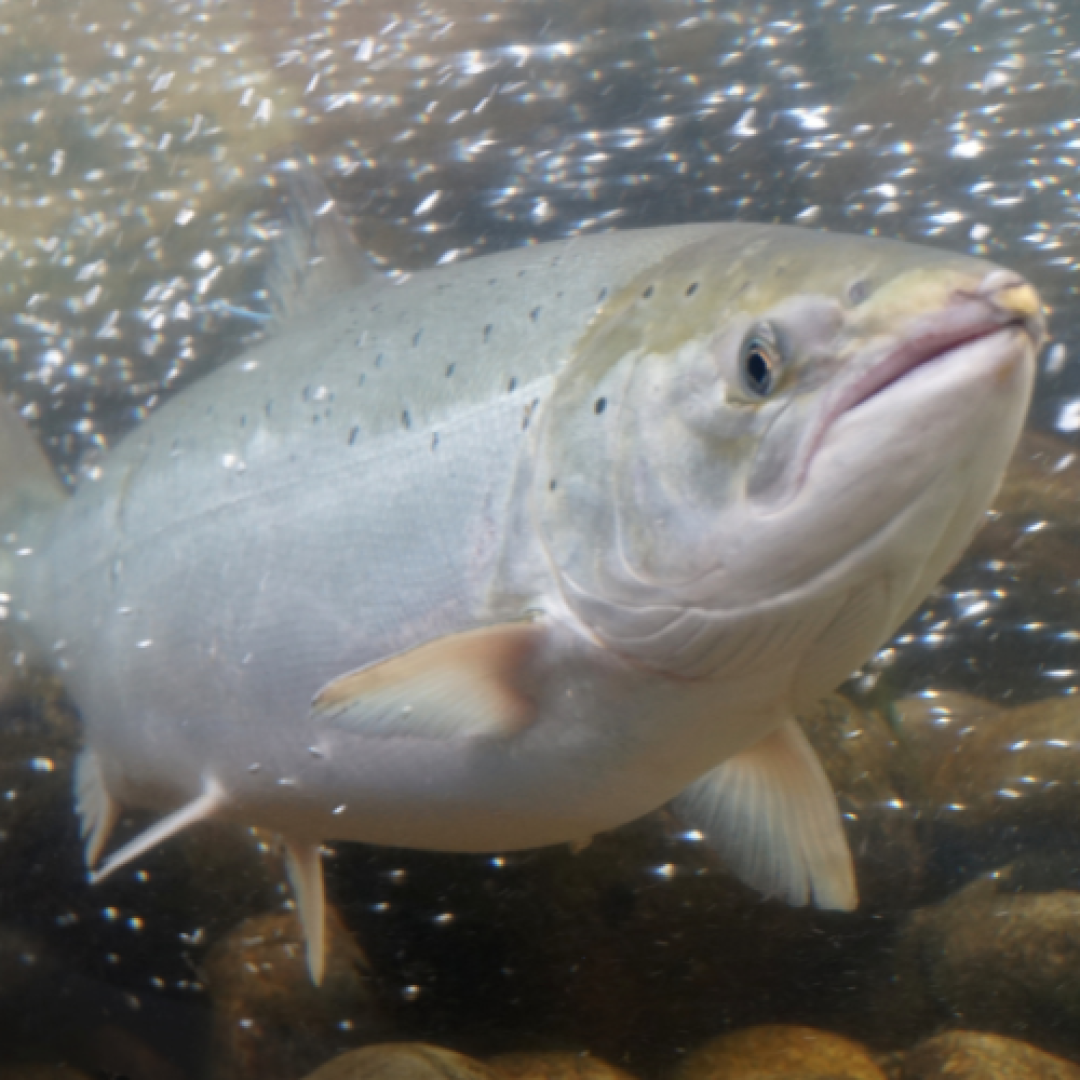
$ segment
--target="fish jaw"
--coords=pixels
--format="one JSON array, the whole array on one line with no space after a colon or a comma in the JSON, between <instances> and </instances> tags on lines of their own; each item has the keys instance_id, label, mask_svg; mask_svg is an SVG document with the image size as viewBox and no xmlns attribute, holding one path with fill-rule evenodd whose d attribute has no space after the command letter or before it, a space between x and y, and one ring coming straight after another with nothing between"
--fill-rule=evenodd
<instances>
[{"instance_id":1,"label":"fish jaw","mask_svg":"<svg viewBox=\"0 0 1080 1080\"><path fill-rule=\"evenodd\" d=\"M826 395L798 470L812 488L808 495L819 496L826 473L861 450L894 453L897 462L920 462L924 470L934 471L933 461L963 460L965 440L997 443L1009 457L1029 404L1037 351L1045 339L1045 323L1035 289L1018 276L995 268L980 281L957 285L944 278L938 289L951 295L926 313L912 316L893 336L882 341L871 338ZM1004 426L985 430L985 423L995 415ZM920 281L912 293L925 294L925 283ZM851 335L860 333L856 322ZM832 455L824 454L834 443ZM933 416L939 423L926 423Z\"/></svg>"},{"instance_id":2,"label":"fish jaw","mask_svg":"<svg viewBox=\"0 0 1080 1080\"><path fill-rule=\"evenodd\" d=\"M980 282L955 289L953 298L939 309L913 319L900 340L887 346L879 356L872 351L868 361L854 368L830 395L803 466L803 476L812 457L831 428L843 415L928 365L965 365L975 374L977 368L985 365L991 378L1008 378L1008 369L1033 356L1046 338L1045 321L1037 292L1022 277L1005 270L993 270Z\"/></svg>"}]
</instances>

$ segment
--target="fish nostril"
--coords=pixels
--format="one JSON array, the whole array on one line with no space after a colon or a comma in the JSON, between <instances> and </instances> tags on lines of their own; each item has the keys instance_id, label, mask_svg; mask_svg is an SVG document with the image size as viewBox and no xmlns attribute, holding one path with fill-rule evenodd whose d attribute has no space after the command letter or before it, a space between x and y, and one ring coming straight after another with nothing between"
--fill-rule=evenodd
<instances>
[{"instance_id":1,"label":"fish nostril","mask_svg":"<svg viewBox=\"0 0 1080 1080\"><path fill-rule=\"evenodd\" d=\"M955 289L951 299L954 304L978 299L993 309L1003 323L1021 324L1036 344L1041 344L1046 334L1046 317L1038 292L1024 276L1009 270L997 269L990 271L975 287Z\"/></svg>"},{"instance_id":2,"label":"fish nostril","mask_svg":"<svg viewBox=\"0 0 1080 1080\"><path fill-rule=\"evenodd\" d=\"M853 306L857 306L865 302L869 297L872 291L872 285L869 279L864 278L855 281L848 287L848 297L849 301Z\"/></svg>"},{"instance_id":3,"label":"fish nostril","mask_svg":"<svg viewBox=\"0 0 1080 1080\"><path fill-rule=\"evenodd\" d=\"M1017 288L1031 288L1027 281L1020 275L1012 271L1003 269L996 269L987 274L975 291L975 295L983 297L993 297L1000 293Z\"/></svg>"}]
</instances>

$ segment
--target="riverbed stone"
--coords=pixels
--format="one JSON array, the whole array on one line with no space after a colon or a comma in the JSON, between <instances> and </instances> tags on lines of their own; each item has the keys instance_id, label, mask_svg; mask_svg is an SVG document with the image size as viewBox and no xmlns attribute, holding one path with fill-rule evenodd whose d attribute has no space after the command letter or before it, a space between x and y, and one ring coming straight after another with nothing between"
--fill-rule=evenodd
<instances>
[{"instance_id":1,"label":"riverbed stone","mask_svg":"<svg viewBox=\"0 0 1080 1080\"><path fill-rule=\"evenodd\" d=\"M940 904L928 906L913 915L902 937L897 959L898 970L921 974L940 1021L963 1024L1032 1042L1047 1050L1071 1056L1080 1054L1080 890L1060 885L1075 882L1077 872L1071 858L1065 856L1056 867L1048 858L1024 860L979 878Z\"/></svg>"},{"instance_id":2,"label":"riverbed stone","mask_svg":"<svg viewBox=\"0 0 1080 1080\"><path fill-rule=\"evenodd\" d=\"M362 953L332 908L327 911L327 961L322 986L314 986L309 977L299 923L294 914L260 915L245 920L212 947L204 963L204 979L214 1007L212 1045L213 1075L221 1080L292 1080L315 1068L329 1056L386 1036L390 1032Z\"/></svg>"},{"instance_id":3,"label":"riverbed stone","mask_svg":"<svg viewBox=\"0 0 1080 1080\"><path fill-rule=\"evenodd\" d=\"M499 1055L489 1059L488 1064L507 1080L635 1080L630 1074L602 1059L586 1053L558 1052L518 1052Z\"/></svg>"},{"instance_id":4,"label":"riverbed stone","mask_svg":"<svg viewBox=\"0 0 1080 1080\"><path fill-rule=\"evenodd\" d=\"M708 1042L691 1053L675 1073L675 1080L886 1080L885 1074L865 1047L849 1038L824 1030L804 1026L775 1024L756 1026L727 1033Z\"/></svg>"},{"instance_id":5,"label":"riverbed stone","mask_svg":"<svg viewBox=\"0 0 1080 1080\"><path fill-rule=\"evenodd\" d=\"M327 1062L308 1076L306 1080L498 1080L500 1074L481 1062L454 1051L422 1043L388 1043L369 1046L343 1054Z\"/></svg>"},{"instance_id":6,"label":"riverbed stone","mask_svg":"<svg viewBox=\"0 0 1080 1080\"><path fill-rule=\"evenodd\" d=\"M926 829L936 859L932 869L946 889L954 889L977 874L1039 851L1055 852L1077 843L1075 823L1080 816L1080 701L1071 696L1051 698L1010 708L956 692L898 701L900 739L910 752Z\"/></svg>"},{"instance_id":7,"label":"riverbed stone","mask_svg":"<svg viewBox=\"0 0 1080 1080\"><path fill-rule=\"evenodd\" d=\"M984 1032L964 1031L950 1031L926 1040L906 1055L900 1073L900 1080L1080 1080L1080 1065L1047 1053L1018 1040Z\"/></svg>"}]
</instances>

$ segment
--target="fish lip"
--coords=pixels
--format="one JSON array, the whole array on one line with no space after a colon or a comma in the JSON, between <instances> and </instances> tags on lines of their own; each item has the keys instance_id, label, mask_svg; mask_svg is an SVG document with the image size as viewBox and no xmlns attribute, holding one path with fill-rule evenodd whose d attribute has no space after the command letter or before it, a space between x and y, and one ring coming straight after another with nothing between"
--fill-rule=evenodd
<instances>
[{"instance_id":1,"label":"fish lip","mask_svg":"<svg viewBox=\"0 0 1080 1080\"><path fill-rule=\"evenodd\" d=\"M1003 305L999 298L1007 292L1022 289L1033 291L1023 277L1007 271L998 271L988 275L978 288L956 292L949 306L915 321L909 328L904 340L887 351L884 356L840 385L830 397L804 458L799 485L829 431L840 418L887 390L915 371L934 363L944 361L967 346L1006 333L1021 331L1029 337L1033 349L1039 348L1045 338L1045 322L1041 311L1023 311Z\"/></svg>"},{"instance_id":2,"label":"fish lip","mask_svg":"<svg viewBox=\"0 0 1080 1080\"><path fill-rule=\"evenodd\" d=\"M964 346L987 338L1018 325L1018 323L1006 323L972 330L929 332L913 340L905 341L858 377L841 388L832 401L822 424L822 435L841 416L894 385L907 375L919 368L941 360Z\"/></svg>"},{"instance_id":3,"label":"fish lip","mask_svg":"<svg viewBox=\"0 0 1080 1080\"><path fill-rule=\"evenodd\" d=\"M967 347L1002 334L1025 333L1034 352L1045 339L1045 318L1035 289L1020 275L998 268L967 288L955 288L941 308L909 320L891 343L880 342L876 350L870 338L871 357L852 371L844 371L836 376L834 388L825 396L816 421L811 423L788 472L752 498L764 512L772 512L787 504L802 491L817 455L838 421L917 371L937 362L946 362Z\"/></svg>"}]
</instances>

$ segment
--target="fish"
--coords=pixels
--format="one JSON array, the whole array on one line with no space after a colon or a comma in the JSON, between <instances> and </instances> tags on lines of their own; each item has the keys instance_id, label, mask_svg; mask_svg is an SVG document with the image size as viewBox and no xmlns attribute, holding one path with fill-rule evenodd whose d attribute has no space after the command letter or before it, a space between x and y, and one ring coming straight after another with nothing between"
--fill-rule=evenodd
<instances>
[{"instance_id":1,"label":"fish","mask_svg":"<svg viewBox=\"0 0 1080 1080\"><path fill-rule=\"evenodd\" d=\"M264 340L172 397L116 445L70 493L10 404L0 413L0 584L11 599L8 626L61 675L85 724L74 787L91 881L99 882L182 830L211 817L279 835L316 985L324 972L323 843L341 841L443 851L496 852L580 842L669 804L752 887L793 904L853 910L858 888L834 793L796 718L880 649L964 550L993 498L1025 421L1046 320L1036 288L1020 275L980 259L902 242L776 225L713 223L618 231L523 247L390 279L371 268L310 167L287 172L293 208L269 274L276 328ZM105 854L122 807L157 815L145 832Z\"/></svg>"}]
</instances>

